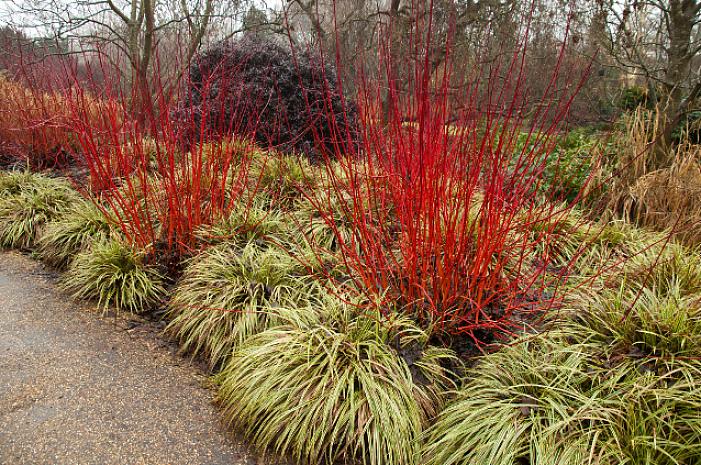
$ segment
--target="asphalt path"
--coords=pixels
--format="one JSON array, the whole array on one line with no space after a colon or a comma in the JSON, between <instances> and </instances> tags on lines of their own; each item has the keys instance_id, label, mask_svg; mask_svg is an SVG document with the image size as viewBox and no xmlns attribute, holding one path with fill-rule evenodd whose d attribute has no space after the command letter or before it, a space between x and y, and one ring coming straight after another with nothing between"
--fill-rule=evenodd
<instances>
[{"instance_id":1,"label":"asphalt path","mask_svg":"<svg viewBox=\"0 0 701 465\"><path fill-rule=\"evenodd\" d=\"M262 464L271 462L253 453L223 425L213 401L213 391L207 388L207 377L196 365L175 354L175 347L159 336L158 325L134 318L103 316L88 306L77 304L56 289L55 276L38 263L18 253L0 251L0 464L64 465L153 464Z\"/></svg>"}]
</instances>

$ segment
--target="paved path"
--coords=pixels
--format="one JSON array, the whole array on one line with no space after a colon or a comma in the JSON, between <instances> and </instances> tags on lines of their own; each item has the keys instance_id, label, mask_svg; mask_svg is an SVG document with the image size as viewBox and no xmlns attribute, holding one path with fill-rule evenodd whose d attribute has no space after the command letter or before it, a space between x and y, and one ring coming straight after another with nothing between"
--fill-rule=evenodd
<instances>
[{"instance_id":1,"label":"paved path","mask_svg":"<svg viewBox=\"0 0 701 465\"><path fill-rule=\"evenodd\" d=\"M242 443L226 433L212 400L213 392L203 387L207 379L185 360L173 354L174 349L156 335L155 324L101 316L72 302L55 289L55 279L42 266L19 254L0 252L0 464L64 465L153 464L256 464L265 462L248 453Z\"/></svg>"}]
</instances>

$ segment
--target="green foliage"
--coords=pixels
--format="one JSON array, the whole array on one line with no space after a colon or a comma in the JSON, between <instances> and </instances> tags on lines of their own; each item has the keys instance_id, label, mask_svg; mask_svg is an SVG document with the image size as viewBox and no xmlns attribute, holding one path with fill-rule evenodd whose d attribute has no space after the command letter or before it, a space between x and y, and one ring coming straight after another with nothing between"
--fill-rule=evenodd
<instances>
[{"instance_id":1,"label":"green foliage","mask_svg":"<svg viewBox=\"0 0 701 465\"><path fill-rule=\"evenodd\" d=\"M594 188L592 184L587 184L591 179L592 171L598 169L598 162L601 154L607 154L612 149L609 144L602 140L600 135L591 132L586 128L579 128L568 132L557 140L552 150L545 150L545 147L535 148L535 153L543 152L543 156L547 153L548 157L543 166L543 170L541 174L542 182L538 187L539 191L546 195L550 199L558 199L568 202L575 200L585 187ZM538 140L541 136L522 133L519 137L515 147L514 164L523 149L527 151L535 145L537 140L539 145L553 144L552 140ZM536 159L533 163L534 167L538 167L541 163ZM595 195L600 196L605 191L597 191ZM600 187L605 190L605 185Z\"/></svg>"},{"instance_id":2,"label":"green foliage","mask_svg":"<svg viewBox=\"0 0 701 465\"><path fill-rule=\"evenodd\" d=\"M107 240L112 232L109 220L101 210L90 201L83 200L77 203L57 219L47 224L46 228L38 242L39 248L39 255L42 260L55 267L62 269L66 268L75 255L88 249L91 244Z\"/></svg>"},{"instance_id":3,"label":"green foliage","mask_svg":"<svg viewBox=\"0 0 701 465\"><path fill-rule=\"evenodd\" d=\"M623 221L617 220L602 224L598 224L593 229L594 233L593 243L598 246L614 251L618 254L625 257L632 257L646 250L659 252L662 245L666 242L664 235L651 233L635 227Z\"/></svg>"},{"instance_id":4,"label":"green foliage","mask_svg":"<svg viewBox=\"0 0 701 465\"><path fill-rule=\"evenodd\" d=\"M117 310L138 313L146 311L165 297L165 290L162 276L153 268L144 264L143 254L113 239L95 244L88 250L77 255L62 280L62 287L78 299L95 299L105 310L110 306L114 306Z\"/></svg>"},{"instance_id":5,"label":"green foliage","mask_svg":"<svg viewBox=\"0 0 701 465\"><path fill-rule=\"evenodd\" d=\"M570 293L567 297L564 308L555 323L558 330L567 334L570 341L594 343L605 349L607 358L623 354L649 358L655 362L649 369L666 368L679 357L692 357L697 358L701 356L701 258L696 251L689 251L675 243L662 250L651 248L631 258L625 265L621 275L602 283L603 289L583 288Z\"/></svg>"},{"instance_id":6,"label":"green foliage","mask_svg":"<svg viewBox=\"0 0 701 465\"><path fill-rule=\"evenodd\" d=\"M288 207L301 197L304 190L314 188L317 182L318 168L312 167L307 158L302 156L288 155L275 155L273 156L261 157L254 162L251 167L250 177L258 184L258 188L269 195L282 207Z\"/></svg>"},{"instance_id":7,"label":"green foliage","mask_svg":"<svg viewBox=\"0 0 701 465\"><path fill-rule=\"evenodd\" d=\"M458 394L458 398L440 414L434 426L427 432L422 463L433 465L473 464L514 465L521 463L544 465L580 465L585 462L593 440L596 423L607 420L607 408L602 400L590 395L592 381L587 371L587 354L578 346L570 347L540 341L536 342L523 342L482 358L476 368L468 374L468 383Z\"/></svg>"},{"instance_id":8,"label":"green foliage","mask_svg":"<svg viewBox=\"0 0 701 465\"><path fill-rule=\"evenodd\" d=\"M43 226L50 221L59 217L74 203L78 200L77 194L71 189L69 184L63 180L48 178L41 175L9 174L2 177L0 183L0 235L0 246L10 248L29 248L33 246Z\"/></svg>"},{"instance_id":9,"label":"green foliage","mask_svg":"<svg viewBox=\"0 0 701 465\"><path fill-rule=\"evenodd\" d=\"M227 242L241 246L252 241L264 241L270 243L285 244L289 243L289 219L278 210L273 207L273 203L268 199L262 196L258 196L251 199L243 199L224 220L216 224L204 227L197 231L197 237L200 242L211 245Z\"/></svg>"},{"instance_id":10,"label":"green foliage","mask_svg":"<svg viewBox=\"0 0 701 465\"><path fill-rule=\"evenodd\" d=\"M414 464L418 440L423 428L441 406L445 389L451 384L441 363L452 357L448 351L426 346L426 335L406 320L381 318L377 315L356 315L346 306L329 300L322 313L313 310L289 312L283 323L248 339L235 351L234 356L217 378L220 388L219 396L227 417L243 427L251 440L260 447L268 447L306 463L344 463L356 460L366 464Z\"/></svg>"},{"instance_id":11,"label":"green foliage","mask_svg":"<svg viewBox=\"0 0 701 465\"><path fill-rule=\"evenodd\" d=\"M544 173L547 186L555 196L567 201L573 201L579 193L583 190L598 162L598 157L602 150L605 150L604 143L594 134L590 134L584 130L572 130L564 138L559 141L554 152L548 162Z\"/></svg>"},{"instance_id":12,"label":"green foliage","mask_svg":"<svg viewBox=\"0 0 701 465\"><path fill-rule=\"evenodd\" d=\"M172 320L168 327L169 331L177 336L184 350L206 354L213 366L225 361L230 355L233 347L252 335L265 329L276 319L274 309L282 306L294 308L307 303L319 294L319 288L311 278L305 275L305 268L287 253L252 241L241 247L230 243L212 247L193 259L188 265L171 301L169 315Z\"/></svg>"},{"instance_id":13,"label":"green foliage","mask_svg":"<svg viewBox=\"0 0 701 465\"><path fill-rule=\"evenodd\" d=\"M625 111L632 111L641 106L647 106L648 100L648 93L647 89L641 86L631 86L624 89L619 99L618 106Z\"/></svg>"}]
</instances>

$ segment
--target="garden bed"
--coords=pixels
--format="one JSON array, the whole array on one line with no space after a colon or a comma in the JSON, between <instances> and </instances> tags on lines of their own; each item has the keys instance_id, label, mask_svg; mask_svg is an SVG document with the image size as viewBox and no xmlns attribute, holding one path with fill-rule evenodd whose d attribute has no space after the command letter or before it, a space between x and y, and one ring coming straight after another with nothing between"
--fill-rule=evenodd
<instances>
[{"instance_id":1,"label":"garden bed","mask_svg":"<svg viewBox=\"0 0 701 465\"><path fill-rule=\"evenodd\" d=\"M102 308L162 317L169 333L186 353L204 357L217 386L222 412L255 444L311 463L345 461L378 464L434 463L439 464L589 463L693 463L701 443L699 352L701 348L701 260L697 251L666 242L665 235L645 232L618 221L599 226L579 219L551 245L560 254L579 254L561 285L569 288L557 305L539 309L537 320L519 319L523 330L469 347L470 359L459 358L448 338L432 336L408 313L377 311L362 303L365 294L350 292L352 280L330 247L325 258L310 249L301 228L311 224L316 234L337 237L300 210L284 207L262 190L256 195L254 206L198 233L203 245L184 261L182 275L165 276L146 250L130 243L94 199L88 201L61 178L15 171L0 173L0 240L4 246L27 251L64 270L61 285L76 298L96 300Z\"/></svg>"}]
</instances>

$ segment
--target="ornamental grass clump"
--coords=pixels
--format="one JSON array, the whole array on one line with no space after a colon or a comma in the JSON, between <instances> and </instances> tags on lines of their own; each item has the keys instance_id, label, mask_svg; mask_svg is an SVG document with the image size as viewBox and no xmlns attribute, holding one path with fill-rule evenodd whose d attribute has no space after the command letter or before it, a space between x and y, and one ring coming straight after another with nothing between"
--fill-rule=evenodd
<instances>
[{"instance_id":1,"label":"ornamental grass clump","mask_svg":"<svg viewBox=\"0 0 701 465\"><path fill-rule=\"evenodd\" d=\"M289 244L290 223L285 215L274 207L275 203L264 195L258 195L250 199L243 199L231 212L228 216L221 221L212 225L204 227L197 231L198 241L204 244L213 245L224 242L236 243L241 246L252 241L260 241L264 243L285 245Z\"/></svg>"},{"instance_id":2,"label":"ornamental grass clump","mask_svg":"<svg viewBox=\"0 0 701 465\"><path fill-rule=\"evenodd\" d=\"M599 459L595 463L609 464L628 463L651 465L693 463L701 455L701 416L698 412L701 400L701 362L701 296L688 294L677 277L671 275L663 288L643 288L637 291L635 286L604 290L598 295L580 295L571 306L575 316L563 321L558 321L557 326L569 341L586 341L587 345L597 349L589 351L591 360L600 366L609 386L608 406L617 416L601 433L599 443L591 456Z\"/></svg>"},{"instance_id":3,"label":"ornamental grass clump","mask_svg":"<svg viewBox=\"0 0 701 465\"><path fill-rule=\"evenodd\" d=\"M60 269L65 269L77 254L85 251L94 243L106 241L112 233L113 226L102 210L95 206L92 202L85 200L80 200L57 219L47 224L38 242L38 249L40 258L50 265Z\"/></svg>"},{"instance_id":4,"label":"ornamental grass clump","mask_svg":"<svg viewBox=\"0 0 701 465\"><path fill-rule=\"evenodd\" d=\"M510 465L525 463L536 465L580 465L585 463L592 445L596 442L598 429L611 420L611 414L605 400L595 395L597 388L593 386L592 376L588 371L588 354L583 346L567 346L540 340L535 342L521 342L481 358L477 366L468 373L466 386L457 392L457 397L438 417L436 422L427 432L420 462L429 465L471 465L475 464Z\"/></svg>"},{"instance_id":5,"label":"ornamental grass clump","mask_svg":"<svg viewBox=\"0 0 701 465\"><path fill-rule=\"evenodd\" d=\"M20 194L23 189L37 188L46 184L48 179L44 176L35 174L28 171L0 171L0 200Z\"/></svg>"},{"instance_id":6,"label":"ornamental grass clump","mask_svg":"<svg viewBox=\"0 0 701 465\"><path fill-rule=\"evenodd\" d=\"M320 295L320 287L306 272L305 268L287 253L276 248L267 246L256 241L243 244L225 243L207 249L189 262L170 302L168 315L171 320L167 330L178 338L183 349L194 354L203 353L214 367L225 361L231 356L232 349L253 335L266 329L277 320L276 311L279 307L290 307L305 306Z\"/></svg>"},{"instance_id":7,"label":"ornamental grass clump","mask_svg":"<svg viewBox=\"0 0 701 465\"><path fill-rule=\"evenodd\" d=\"M2 194L0 194L0 247L27 249L33 247L40 234L43 227L49 222L59 217L67 211L80 198L66 181L45 177L41 175L24 175L12 174L7 178L3 178Z\"/></svg>"},{"instance_id":8,"label":"ornamental grass clump","mask_svg":"<svg viewBox=\"0 0 701 465\"><path fill-rule=\"evenodd\" d=\"M340 197L333 190L324 188L298 200L295 206L293 217L297 232L296 237L299 242L309 244L322 253L338 253L341 248L341 244L347 244L353 242L354 218L351 212L346 209L347 198Z\"/></svg>"},{"instance_id":9,"label":"ornamental grass clump","mask_svg":"<svg viewBox=\"0 0 701 465\"><path fill-rule=\"evenodd\" d=\"M573 273L569 276L567 285L573 290L581 286L585 289L604 285L611 286L618 286L621 282L622 278L626 277L629 285L644 281L651 269L652 264L658 262L663 253L667 254L677 246L669 244L669 235L642 230L628 223L618 220L593 223L587 227L587 234L580 247L573 269Z\"/></svg>"},{"instance_id":10,"label":"ornamental grass clump","mask_svg":"<svg viewBox=\"0 0 701 465\"><path fill-rule=\"evenodd\" d=\"M618 257L631 258L647 253L659 254L669 241L669 236L665 234L657 233L642 229L622 220L613 220L596 226L593 245L607 249L615 253Z\"/></svg>"},{"instance_id":11,"label":"ornamental grass clump","mask_svg":"<svg viewBox=\"0 0 701 465\"><path fill-rule=\"evenodd\" d=\"M678 464L695 463L701 452L701 403L701 300L698 251L677 244L661 245L657 234L636 233L617 224L606 225L596 237L600 248L615 251L627 259L606 278L575 287L567 295L558 311L550 312L540 334L526 337L479 359L467 375L465 386L459 390L455 401L442 412L424 439L421 463L441 465L464 464L514 465L524 463L539 465L598 464ZM635 246L621 243L621 237L640 239Z\"/></svg>"},{"instance_id":12,"label":"ornamental grass clump","mask_svg":"<svg viewBox=\"0 0 701 465\"><path fill-rule=\"evenodd\" d=\"M585 220L579 211L570 209L566 204L551 206L544 206L542 216L533 221L533 218L526 216L523 220L529 228L531 235L530 239L534 245L534 258L554 266L559 266L571 264L577 254L582 252L582 245L590 241L595 237L596 231L595 226ZM543 242L542 238L549 238Z\"/></svg>"},{"instance_id":13,"label":"ornamental grass clump","mask_svg":"<svg viewBox=\"0 0 701 465\"><path fill-rule=\"evenodd\" d=\"M610 355L608 347L595 340L574 344L567 335L542 335L532 341L522 341L482 358L468 376L467 384L458 392L457 397L439 416L424 438L421 463L429 465L469 465L483 463L494 465L514 465L524 463L535 465L579 465L583 464L616 465L623 463L651 465L693 463L701 451L701 416L697 413L701 399L700 366L698 360L678 359L672 364L659 364L653 360L641 358L640 352L621 353L614 357Z\"/></svg>"},{"instance_id":14,"label":"ornamental grass clump","mask_svg":"<svg viewBox=\"0 0 701 465\"><path fill-rule=\"evenodd\" d=\"M446 389L454 387L443 364L453 357L449 351L426 346L427 335L403 317L388 319L379 315L360 315L330 297L320 308L296 309L284 313L279 325L251 337L235 350L232 358L216 378L219 385L219 399L230 421L241 426L254 445L287 454L304 463L351 463L413 465L421 432L442 405Z\"/></svg>"},{"instance_id":15,"label":"ornamental grass clump","mask_svg":"<svg viewBox=\"0 0 701 465\"><path fill-rule=\"evenodd\" d=\"M678 357L701 357L701 294L688 295L677 278L670 276L670 281L666 282L664 288L643 288L639 290L624 283L620 288L605 289L598 292L582 291L572 294L568 300L568 311L557 325L561 331L566 331L575 340L594 342L608 348L612 357L622 354L637 356L641 359L646 358L650 361L666 362Z\"/></svg>"},{"instance_id":16,"label":"ornamental grass clump","mask_svg":"<svg viewBox=\"0 0 701 465\"><path fill-rule=\"evenodd\" d=\"M322 172L317 168L312 166L305 157L296 155L283 155L273 153L265 157L258 159L252 164L249 175L253 182L257 184L257 190L265 193L273 199L278 208L289 209L295 201L302 197L305 190L312 189L316 186L319 177Z\"/></svg>"},{"instance_id":17,"label":"ornamental grass clump","mask_svg":"<svg viewBox=\"0 0 701 465\"><path fill-rule=\"evenodd\" d=\"M625 263L623 276L629 286L637 288L644 287L654 288L657 293L668 293L676 283L678 289L676 290L684 295L701 295L701 251L699 247L689 248L676 243L672 243L662 247L654 247L647 249L633 256Z\"/></svg>"},{"instance_id":18,"label":"ornamental grass clump","mask_svg":"<svg viewBox=\"0 0 701 465\"><path fill-rule=\"evenodd\" d=\"M615 159L613 168L621 174L612 180L609 202L609 208L621 216L647 228L660 231L671 231L676 239L691 245L699 244L701 237L699 233L701 189L701 149L686 134L682 134L676 145L663 149L656 144L663 127L664 115L660 108L651 110L640 107L623 118L625 129L613 138L620 141L618 145L618 155Z\"/></svg>"},{"instance_id":19,"label":"ornamental grass clump","mask_svg":"<svg viewBox=\"0 0 701 465\"><path fill-rule=\"evenodd\" d=\"M701 367L697 361L678 361L674 368L660 375L656 373L648 373L633 377L610 396L611 404L615 406L618 418L605 432L601 446L597 452L589 455L589 463L612 465L627 463L638 465L667 465L696 464L701 456L701 419L699 413L701 402Z\"/></svg>"},{"instance_id":20,"label":"ornamental grass clump","mask_svg":"<svg viewBox=\"0 0 701 465\"><path fill-rule=\"evenodd\" d=\"M118 311L125 311L135 313L144 313L160 303L165 297L164 279L154 267L144 264L144 254L115 239L97 243L84 252L78 254L62 279L62 287L75 298L95 300L106 311L109 307L113 307Z\"/></svg>"}]
</instances>

